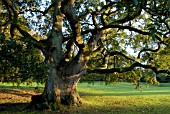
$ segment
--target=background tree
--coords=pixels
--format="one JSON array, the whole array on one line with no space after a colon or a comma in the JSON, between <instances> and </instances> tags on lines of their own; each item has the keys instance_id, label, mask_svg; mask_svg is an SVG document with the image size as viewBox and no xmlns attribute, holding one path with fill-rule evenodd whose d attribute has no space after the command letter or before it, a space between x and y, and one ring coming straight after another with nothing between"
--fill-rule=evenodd
<instances>
[{"instance_id":1,"label":"background tree","mask_svg":"<svg viewBox=\"0 0 170 114\"><path fill-rule=\"evenodd\" d=\"M30 45L29 45L25 43L15 39L16 40L9 38L11 39L5 39L5 37L3 33L1 33L1 37L0 42L1 40L0 51L0 74L1 76L0 81L3 82L12 82L13 84L15 83L18 85L23 82L27 82L27 84L29 84L33 82L44 83L47 76L48 72L47 68L43 61L43 57L41 55L40 51L32 47L34 46Z\"/></svg>"},{"instance_id":2,"label":"background tree","mask_svg":"<svg viewBox=\"0 0 170 114\"><path fill-rule=\"evenodd\" d=\"M101 1L83 0L53 0L49 1L33 0L4 0L0 1L2 12L1 12L5 17L0 25L3 32L9 31L12 38L14 38L19 34L20 39L24 42L31 44L36 48L41 50L45 57L45 60L49 67L49 74L47 78L43 94L32 98L32 102L36 105L36 101L39 97L41 104L48 104L51 108L55 108L62 104L70 105L71 104L78 105L80 102L76 89L77 84L81 77L89 73L103 73L101 74L119 72L119 73L131 71L136 67L141 67L152 70L156 73L170 73L169 68L162 69L154 65L156 64L151 64L151 57L150 55L162 50L169 48L170 41L169 36L170 31L169 24L169 2L166 0L137 0L133 1L121 0L105 0ZM89 63L93 57L102 58L97 66L89 64ZM114 61L108 61L115 56L119 56L121 59L121 63L114 63ZM128 53L127 48L132 47L137 54L134 56ZM31 34L34 30L37 34Z\"/></svg>"}]
</instances>

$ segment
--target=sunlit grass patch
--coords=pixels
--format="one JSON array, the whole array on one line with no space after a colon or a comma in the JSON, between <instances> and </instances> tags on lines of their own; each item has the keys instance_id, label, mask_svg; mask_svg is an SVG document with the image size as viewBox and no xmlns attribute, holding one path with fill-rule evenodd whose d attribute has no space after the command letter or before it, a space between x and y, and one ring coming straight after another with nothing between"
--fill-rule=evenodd
<instances>
[{"instance_id":1,"label":"sunlit grass patch","mask_svg":"<svg viewBox=\"0 0 170 114\"><path fill-rule=\"evenodd\" d=\"M119 82L106 86L105 85L100 83L101 82L97 82L93 85L90 85L86 83L80 83L78 86L78 91L83 95L96 96L100 95L98 96L124 96L141 95L157 95L162 94L166 95L166 94L170 95L170 83L168 88L168 84L165 86L167 87L157 86L152 85L148 87L145 86L145 83L141 83L142 88L141 91L136 90L134 85L131 83ZM161 85L163 85L162 83Z\"/></svg>"},{"instance_id":2,"label":"sunlit grass patch","mask_svg":"<svg viewBox=\"0 0 170 114\"><path fill-rule=\"evenodd\" d=\"M170 100L169 95L158 95L160 96L154 95L150 95L152 96L87 96L83 97L83 103L86 105L84 105L78 110L85 109L91 112L95 112L102 113L106 112L108 114L108 113L112 113L113 114L118 113L122 114L123 113L134 114L138 113L153 114L157 114L164 113L170 111Z\"/></svg>"},{"instance_id":3,"label":"sunlit grass patch","mask_svg":"<svg viewBox=\"0 0 170 114\"><path fill-rule=\"evenodd\" d=\"M168 113L170 110L170 89L166 87L158 86L154 86L146 87L145 84L142 84L142 91L138 91L136 90L134 85L130 83L119 82L108 86L103 85L99 83L95 83L94 85L89 85L85 83L80 84L78 89L80 93L82 96L82 101L84 105L80 108L79 109L80 111L81 109L83 113L85 109L92 113L105 113L109 114L109 113L113 114L117 113L122 114L142 114L140 113L149 114L153 114ZM169 86L170 88L170 83Z\"/></svg>"},{"instance_id":4,"label":"sunlit grass patch","mask_svg":"<svg viewBox=\"0 0 170 114\"><path fill-rule=\"evenodd\" d=\"M170 83L164 84L159 85L161 86L156 86L152 85L148 87L145 86L145 83L141 83L142 87L142 91L140 91L136 90L134 85L132 83L118 82L107 86L103 83L99 82L97 82L93 84L95 85L91 85L87 83L79 83L77 89L80 94L81 98L80 98L83 104L77 107L69 107L62 111L63 113L68 114L168 114L170 111ZM11 111L18 112L22 112L23 109L27 106L31 99L31 95L37 94L34 90L34 88L38 86L35 83L31 86L22 85L21 87L18 87L6 84L7 85L0 85L1 89L0 96L0 113L5 111L6 112L11 113ZM51 111L37 111L34 113L48 113L55 114L60 112L55 111L51 112ZM43 85L39 86L42 90ZM3 108L2 106L6 106L8 108ZM12 106L12 108L8 107Z\"/></svg>"}]
</instances>

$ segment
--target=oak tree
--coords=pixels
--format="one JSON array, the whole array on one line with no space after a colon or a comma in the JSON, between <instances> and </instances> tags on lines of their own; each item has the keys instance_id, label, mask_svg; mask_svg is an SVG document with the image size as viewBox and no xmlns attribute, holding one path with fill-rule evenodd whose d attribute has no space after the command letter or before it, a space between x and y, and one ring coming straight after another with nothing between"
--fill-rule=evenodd
<instances>
[{"instance_id":1,"label":"oak tree","mask_svg":"<svg viewBox=\"0 0 170 114\"><path fill-rule=\"evenodd\" d=\"M89 73L99 73L101 74L118 72L117 73L127 72L139 67L153 70L156 73L170 73L169 67L158 67L159 62L153 63L154 59L158 60L157 58L153 58L155 53L157 53L162 50L169 50L170 46L169 47L170 42L169 38L170 34L170 29L169 25L170 21L170 13L169 2L166 0L75 0L23 0L3 0L0 2L1 16L2 20L0 26L3 33L8 32L13 39L18 38L23 41L33 45L33 46L41 51L45 57L45 61L48 66L49 73L48 75L43 93L38 98L37 96L32 98L33 103L47 104L52 108L57 108L59 104L72 105L78 105L80 102L79 96L76 90L77 84L81 77ZM134 56L129 50L133 49L135 52ZM115 62L116 57L119 59L118 62Z\"/></svg>"}]
</instances>

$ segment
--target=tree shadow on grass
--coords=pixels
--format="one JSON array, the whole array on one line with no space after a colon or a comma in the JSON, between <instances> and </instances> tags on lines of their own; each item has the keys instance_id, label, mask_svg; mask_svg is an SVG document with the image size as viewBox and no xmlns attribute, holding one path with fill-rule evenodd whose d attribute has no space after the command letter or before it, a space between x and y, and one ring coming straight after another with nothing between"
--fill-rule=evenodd
<instances>
[{"instance_id":1,"label":"tree shadow on grass","mask_svg":"<svg viewBox=\"0 0 170 114\"><path fill-rule=\"evenodd\" d=\"M24 109L28 107L26 106L29 106L29 103L3 103L5 104L0 104L0 114L2 113L2 114L6 113L11 114L27 113L44 114L49 114L47 113L54 114L158 114L162 113L164 114L168 114L170 110L170 106L168 105L161 105L157 104L150 106L151 105L141 106L136 106L132 104L130 105L133 105L128 107L126 106L122 106L110 105L106 104L105 106L95 106L95 103L94 106L89 105L78 107L73 107L69 109L66 111L59 112L57 111L41 111L29 110L29 111Z\"/></svg>"},{"instance_id":2,"label":"tree shadow on grass","mask_svg":"<svg viewBox=\"0 0 170 114\"><path fill-rule=\"evenodd\" d=\"M30 105L30 102L31 96L35 94L33 91L27 91L19 89L0 89L0 114L3 113L10 113L8 114L15 113L19 113L24 112L26 108Z\"/></svg>"},{"instance_id":3,"label":"tree shadow on grass","mask_svg":"<svg viewBox=\"0 0 170 114\"><path fill-rule=\"evenodd\" d=\"M4 104L0 104L0 113L4 112L11 113L9 112L13 113L18 112L19 113L24 111L30 104L31 103L2 103Z\"/></svg>"}]
</instances>

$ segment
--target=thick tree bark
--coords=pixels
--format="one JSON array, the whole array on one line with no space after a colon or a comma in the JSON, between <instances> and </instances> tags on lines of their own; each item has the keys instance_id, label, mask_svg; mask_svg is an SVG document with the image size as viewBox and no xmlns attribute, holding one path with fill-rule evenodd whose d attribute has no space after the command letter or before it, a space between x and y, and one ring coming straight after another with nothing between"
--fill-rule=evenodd
<instances>
[{"instance_id":1,"label":"thick tree bark","mask_svg":"<svg viewBox=\"0 0 170 114\"><path fill-rule=\"evenodd\" d=\"M50 108L55 109L59 107L61 106L59 105L79 105L80 101L79 96L76 90L77 84L81 77L82 76L86 73L85 64L85 60L83 54L81 53L82 49L74 59L68 62L65 61L63 56L62 49L62 43L63 39L62 30L62 22L63 18L60 11L61 3L59 0L53 0L53 2L55 2L53 18L53 26L50 34L47 40L47 44L48 48L45 52L46 54L46 58L48 62L49 66L49 75L46 82L44 90L42 94L42 95L32 97L32 104L36 106L36 108ZM81 33L75 33L75 37L76 37L80 38L76 35ZM67 2L63 2L66 3L68 6ZM78 31L76 32L80 32L82 31ZM78 45L80 45L79 42ZM77 29L79 28L74 28Z\"/></svg>"},{"instance_id":2,"label":"thick tree bark","mask_svg":"<svg viewBox=\"0 0 170 114\"><path fill-rule=\"evenodd\" d=\"M60 108L60 105L72 105L76 106L80 104L81 102L79 98L79 94L77 92L77 85L79 80L80 80L80 74L71 76L65 78L60 75L61 73L62 75L62 71L57 71L57 69L53 68L47 80L47 82L44 89L43 93L41 95L35 96L32 97L32 104L37 107L35 107L36 108L41 108L39 109L50 108L55 109ZM73 69L72 69L73 71L75 70ZM40 106L38 107L36 106ZM57 74L59 75L56 75Z\"/></svg>"},{"instance_id":3,"label":"thick tree bark","mask_svg":"<svg viewBox=\"0 0 170 114\"><path fill-rule=\"evenodd\" d=\"M73 77L68 79L63 80L62 87L60 90L60 96L61 104L68 105L79 105L80 103L79 95L78 94L76 88L77 88L77 84L80 78Z\"/></svg>"},{"instance_id":4,"label":"thick tree bark","mask_svg":"<svg viewBox=\"0 0 170 114\"><path fill-rule=\"evenodd\" d=\"M76 90L78 82L82 76L86 73L86 68L85 70L83 58L79 60L77 59L76 59L65 65L60 65L60 67L56 67L56 63L55 62L51 60L50 62L49 69L49 75L43 92L41 95L35 96L32 97L32 103L35 107L37 109L43 109L48 108L55 109L60 108L61 105L72 105L76 106L80 104L81 102L79 96L79 95Z\"/></svg>"}]
</instances>

